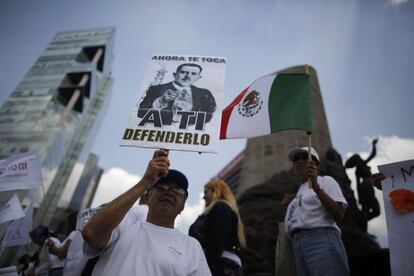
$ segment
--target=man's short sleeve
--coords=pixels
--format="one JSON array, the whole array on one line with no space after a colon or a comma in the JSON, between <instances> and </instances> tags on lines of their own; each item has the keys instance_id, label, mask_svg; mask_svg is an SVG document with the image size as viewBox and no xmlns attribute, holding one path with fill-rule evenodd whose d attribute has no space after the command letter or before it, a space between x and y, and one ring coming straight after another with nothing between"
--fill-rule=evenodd
<instances>
[{"instance_id":1,"label":"man's short sleeve","mask_svg":"<svg viewBox=\"0 0 414 276\"><path fill-rule=\"evenodd\" d=\"M122 224L122 220L120 224L112 231L110 239L105 247L101 249L97 249L93 247L85 241L84 241L82 249L83 250L83 254L88 258L92 258L97 256L101 254L102 252L113 244L118 240L120 235L122 231L124 231L127 226L126 223Z\"/></svg>"}]
</instances>

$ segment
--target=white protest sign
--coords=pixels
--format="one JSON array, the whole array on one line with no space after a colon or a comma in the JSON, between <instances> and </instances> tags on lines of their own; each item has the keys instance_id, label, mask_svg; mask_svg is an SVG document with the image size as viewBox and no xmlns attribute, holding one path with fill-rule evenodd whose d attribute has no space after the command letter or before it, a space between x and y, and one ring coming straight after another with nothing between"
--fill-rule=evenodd
<instances>
[{"instance_id":1,"label":"white protest sign","mask_svg":"<svg viewBox=\"0 0 414 276\"><path fill-rule=\"evenodd\" d=\"M383 198L387 225L390 254L392 275L407 276L414 275L414 264L412 256L414 249L414 241L413 237L414 231L414 159L405 161L378 166L379 171L387 177L382 183Z\"/></svg>"},{"instance_id":2,"label":"white protest sign","mask_svg":"<svg viewBox=\"0 0 414 276\"><path fill-rule=\"evenodd\" d=\"M43 183L41 171L41 166L39 154L37 150L26 153L12 156L6 159L0 161L0 191L5 191L23 189L30 189L40 187Z\"/></svg>"},{"instance_id":3,"label":"white protest sign","mask_svg":"<svg viewBox=\"0 0 414 276\"><path fill-rule=\"evenodd\" d=\"M31 204L24 209L25 217L12 221L9 225L4 236L3 240L1 244L1 250L8 247L27 244L31 242L29 235L29 231L31 230L32 224L33 208Z\"/></svg>"},{"instance_id":4,"label":"white protest sign","mask_svg":"<svg viewBox=\"0 0 414 276\"><path fill-rule=\"evenodd\" d=\"M221 57L187 56L182 55L154 55L151 60L139 94L140 97L130 116L127 127L124 132L120 145L154 148L163 148L188 151L205 152L215 152L218 143L221 120L221 106L224 88L226 60Z\"/></svg>"},{"instance_id":5,"label":"white protest sign","mask_svg":"<svg viewBox=\"0 0 414 276\"><path fill-rule=\"evenodd\" d=\"M20 204L17 194L14 194L11 199L7 202L5 206L3 206L0 210L0 223L1 223L13 220L24 217L25 215L23 210Z\"/></svg>"}]
</instances>

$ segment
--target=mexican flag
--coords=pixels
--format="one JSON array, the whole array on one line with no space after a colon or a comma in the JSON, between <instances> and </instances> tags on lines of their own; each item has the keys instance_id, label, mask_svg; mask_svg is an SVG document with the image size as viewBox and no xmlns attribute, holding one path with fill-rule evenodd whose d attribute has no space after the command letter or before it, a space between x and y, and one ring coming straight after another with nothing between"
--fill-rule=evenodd
<instances>
[{"instance_id":1,"label":"mexican flag","mask_svg":"<svg viewBox=\"0 0 414 276\"><path fill-rule=\"evenodd\" d=\"M312 133L312 118L310 110L310 105L311 87L309 74L303 73L272 73L256 80L236 97L231 104L223 110L221 124L220 139L239 138L248 138L266 135L283 130L298 129Z\"/></svg>"}]
</instances>

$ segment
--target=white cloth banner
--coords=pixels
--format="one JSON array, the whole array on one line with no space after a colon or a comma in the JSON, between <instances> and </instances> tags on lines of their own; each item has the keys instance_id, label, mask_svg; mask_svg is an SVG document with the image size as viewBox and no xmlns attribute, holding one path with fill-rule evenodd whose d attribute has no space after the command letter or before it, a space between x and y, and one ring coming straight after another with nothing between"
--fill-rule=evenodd
<instances>
[{"instance_id":1,"label":"white cloth banner","mask_svg":"<svg viewBox=\"0 0 414 276\"><path fill-rule=\"evenodd\" d=\"M6 267L0 268L0 276L18 276L17 269L17 267L15 266L8 266L10 267Z\"/></svg>"},{"instance_id":2,"label":"white cloth banner","mask_svg":"<svg viewBox=\"0 0 414 276\"><path fill-rule=\"evenodd\" d=\"M7 247L27 244L31 242L31 240L29 236L29 232L32 227L32 222L33 210L32 203L24 209L25 217L12 221L9 225L4 236L3 240L1 244L1 248L3 249Z\"/></svg>"},{"instance_id":3,"label":"white cloth banner","mask_svg":"<svg viewBox=\"0 0 414 276\"><path fill-rule=\"evenodd\" d=\"M414 241L413 237L414 229L414 159L405 161L378 166L379 171L387 177L382 183L382 189L387 226L390 254L392 275L407 276L414 275L414 263L412 257L414 250Z\"/></svg>"},{"instance_id":4,"label":"white cloth banner","mask_svg":"<svg viewBox=\"0 0 414 276\"><path fill-rule=\"evenodd\" d=\"M7 202L5 206L3 206L0 210L0 223L1 223L13 220L24 217L25 215L18 198L16 193L14 194L11 199Z\"/></svg>"},{"instance_id":5,"label":"white cloth banner","mask_svg":"<svg viewBox=\"0 0 414 276\"><path fill-rule=\"evenodd\" d=\"M221 122L221 106L224 89L226 59L221 57L155 55L151 59L139 95L139 99L129 118L128 125L124 132L120 145L153 148L162 148L189 151L204 152L216 152Z\"/></svg>"},{"instance_id":6,"label":"white cloth banner","mask_svg":"<svg viewBox=\"0 0 414 276\"><path fill-rule=\"evenodd\" d=\"M40 187L43 183L42 179L40 158L37 150L26 153L12 156L6 159L0 161L0 191L4 191L24 189L30 189Z\"/></svg>"}]
</instances>

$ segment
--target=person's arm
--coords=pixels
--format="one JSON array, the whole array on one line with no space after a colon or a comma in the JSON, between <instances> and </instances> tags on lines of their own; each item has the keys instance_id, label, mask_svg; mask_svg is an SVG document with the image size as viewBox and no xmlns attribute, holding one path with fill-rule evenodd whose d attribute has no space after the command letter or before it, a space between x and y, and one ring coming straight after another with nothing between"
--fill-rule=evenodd
<instances>
[{"instance_id":1,"label":"person's arm","mask_svg":"<svg viewBox=\"0 0 414 276\"><path fill-rule=\"evenodd\" d=\"M137 116L140 118L144 117L148 110L153 108L154 101L159 98L162 94L161 87L159 86L150 86L146 92L145 96L139 106Z\"/></svg>"},{"instance_id":2,"label":"person's arm","mask_svg":"<svg viewBox=\"0 0 414 276\"><path fill-rule=\"evenodd\" d=\"M344 217L345 210L342 205L342 203L334 201L319 185L317 181L318 171L317 167L314 161L310 161L308 164L308 174L312 181L312 189L313 189L327 212L336 223L340 223Z\"/></svg>"},{"instance_id":3,"label":"person's arm","mask_svg":"<svg viewBox=\"0 0 414 276\"><path fill-rule=\"evenodd\" d=\"M369 156L364 162L366 164L374 158L376 154L376 145L378 141L378 139L374 139L372 142L372 150L370 155Z\"/></svg>"},{"instance_id":4,"label":"person's arm","mask_svg":"<svg viewBox=\"0 0 414 276\"><path fill-rule=\"evenodd\" d=\"M168 150L157 150L148 165L145 173L142 179L130 189L112 201L97 212L83 229L82 234L85 241L95 249L101 249L105 247L109 241L113 230L118 226L128 211L141 195L157 181L161 177L165 176L168 172L169 165L168 154Z\"/></svg>"},{"instance_id":5,"label":"person's arm","mask_svg":"<svg viewBox=\"0 0 414 276\"><path fill-rule=\"evenodd\" d=\"M281 201L281 205L283 208L287 208L288 206L295 196L295 194L289 193L285 193L282 200Z\"/></svg>"},{"instance_id":6,"label":"person's arm","mask_svg":"<svg viewBox=\"0 0 414 276\"><path fill-rule=\"evenodd\" d=\"M373 184L377 189L382 190L382 185L381 181L386 179L385 175L381 173L376 173L372 175Z\"/></svg>"},{"instance_id":7,"label":"person's arm","mask_svg":"<svg viewBox=\"0 0 414 276\"><path fill-rule=\"evenodd\" d=\"M71 243L71 239L67 239L61 247L57 247L54 242L50 239L46 242L46 246L48 247L50 253L56 256L61 259L62 259L66 258L69 247Z\"/></svg>"}]
</instances>

